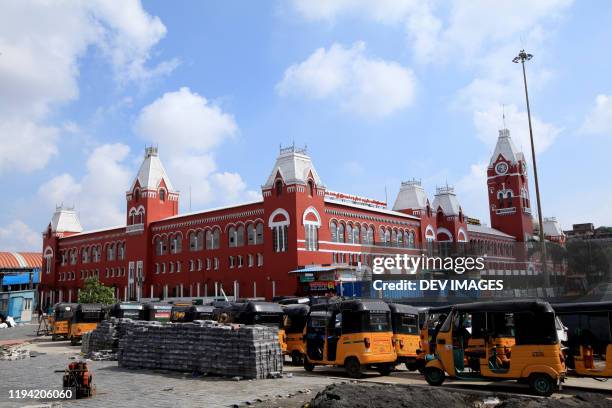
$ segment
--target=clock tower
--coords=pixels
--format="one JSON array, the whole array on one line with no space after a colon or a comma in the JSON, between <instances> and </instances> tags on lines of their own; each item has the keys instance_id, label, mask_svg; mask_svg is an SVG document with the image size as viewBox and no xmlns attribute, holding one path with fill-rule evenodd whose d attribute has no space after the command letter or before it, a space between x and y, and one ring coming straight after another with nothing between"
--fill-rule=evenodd
<instances>
[{"instance_id":1,"label":"clock tower","mask_svg":"<svg viewBox=\"0 0 612 408\"><path fill-rule=\"evenodd\" d=\"M522 152L518 151L510 137L509 129L501 129L494 152L491 158L487 171L487 180L490 216L492 227L515 237L518 242L528 241L533 236L533 222L531 212L526 161Z\"/></svg>"}]
</instances>

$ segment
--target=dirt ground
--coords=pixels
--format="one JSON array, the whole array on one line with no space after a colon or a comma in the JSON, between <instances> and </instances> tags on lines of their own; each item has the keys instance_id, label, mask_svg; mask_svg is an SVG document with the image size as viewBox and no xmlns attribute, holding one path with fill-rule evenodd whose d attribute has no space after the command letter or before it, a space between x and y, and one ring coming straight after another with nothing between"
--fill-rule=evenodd
<instances>
[{"instance_id":1,"label":"dirt ground","mask_svg":"<svg viewBox=\"0 0 612 408\"><path fill-rule=\"evenodd\" d=\"M591 407L596 408L612 408L612 403L610 399L603 398L601 394L583 394L579 396L571 396L559 398L545 398L520 396L504 393L487 393L444 388L435 388L423 386L413 386L382 384L372 384L361 382L344 382L325 387L313 397L311 393L300 394L264 401L252 405L258 408L395 408L421 407L486 408L583 408Z\"/></svg>"}]
</instances>

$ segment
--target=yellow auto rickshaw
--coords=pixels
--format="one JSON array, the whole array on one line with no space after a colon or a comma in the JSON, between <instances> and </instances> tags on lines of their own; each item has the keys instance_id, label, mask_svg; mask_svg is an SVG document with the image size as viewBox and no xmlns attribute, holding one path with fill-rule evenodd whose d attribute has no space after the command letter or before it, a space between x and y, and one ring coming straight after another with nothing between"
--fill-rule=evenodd
<instances>
[{"instance_id":1,"label":"yellow auto rickshaw","mask_svg":"<svg viewBox=\"0 0 612 408\"><path fill-rule=\"evenodd\" d=\"M393 334L393 342L397 358L397 364L404 364L408 370L413 371L417 370L417 357L422 352L420 343L419 322L419 311L417 308L403 304L389 303L391 315Z\"/></svg>"},{"instance_id":2,"label":"yellow auto rickshaw","mask_svg":"<svg viewBox=\"0 0 612 408\"><path fill-rule=\"evenodd\" d=\"M54 311L52 327L51 333L52 335L52 341L56 341L60 338L68 339L70 335L70 327L71 321L76 310L77 304L73 303L59 303L54 306Z\"/></svg>"},{"instance_id":3,"label":"yellow auto rickshaw","mask_svg":"<svg viewBox=\"0 0 612 408\"><path fill-rule=\"evenodd\" d=\"M84 334L93 330L97 327L98 323L104 320L105 312L104 305L100 304L78 304L73 315L70 325L70 333L69 337L72 345L76 345L81 341L83 334Z\"/></svg>"},{"instance_id":4,"label":"yellow auto rickshaw","mask_svg":"<svg viewBox=\"0 0 612 408\"><path fill-rule=\"evenodd\" d=\"M305 340L306 354L304 361L304 368L308 371L312 371L316 365L331 365L344 367L348 375L353 378L359 378L362 374L363 367L375 367L381 375L389 375L396 364L397 355L393 346L393 334L391 322L391 313L389 307L385 302L373 300L360 300L356 299L312 306L307 320Z\"/></svg>"},{"instance_id":5,"label":"yellow auto rickshaw","mask_svg":"<svg viewBox=\"0 0 612 408\"><path fill-rule=\"evenodd\" d=\"M566 351L568 364L573 370L569 372L578 376L597 378L612 378L612 301L602 302L570 303L552 305L567 331Z\"/></svg>"},{"instance_id":6,"label":"yellow auto rickshaw","mask_svg":"<svg viewBox=\"0 0 612 408\"><path fill-rule=\"evenodd\" d=\"M431 385L441 385L445 379L445 372L449 377L464 380L516 380L529 383L531 390L537 395L550 396L564 380L566 375L565 361L557 333L555 312L548 302L536 300L514 300L510 301L478 302L453 306L452 310L439 330L435 339L435 355L429 356L424 371L425 380ZM471 324L473 315L482 315L482 326L478 335L483 337L484 354L477 359L478 365L470 364L470 358L475 358L466 354L472 334ZM509 335L514 338L514 345L510 347L501 344L496 340Z\"/></svg>"},{"instance_id":7,"label":"yellow auto rickshaw","mask_svg":"<svg viewBox=\"0 0 612 408\"><path fill-rule=\"evenodd\" d=\"M290 356L294 366L302 365L305 352L304 337L307 318L310 308L307 304L291 304L289 305L283 306L284 316L283 326L286 338L286 349L285 354Z\"/></svg>"}]
</instances>

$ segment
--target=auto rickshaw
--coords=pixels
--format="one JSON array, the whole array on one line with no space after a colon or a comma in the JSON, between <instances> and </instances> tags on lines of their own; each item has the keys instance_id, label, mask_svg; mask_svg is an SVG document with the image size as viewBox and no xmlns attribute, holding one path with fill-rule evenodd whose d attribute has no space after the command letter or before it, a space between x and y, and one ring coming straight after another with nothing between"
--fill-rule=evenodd
<instances>
[{"instance_id":1,"label":"auto rickshaw","mask_svg":"<svg viewBox=\"0 0 612 408\"><path fill-rule=\"evenodd\" d=\"M537 300L513 300L505 301L468 303L454 306L437 334L435 355L429 357L424 372L425 379L431 385L441 385L445 379L445 372L452 378L464 380L516 380L529 383L531 390L536 394L542 396L550 396L565 379L566 371L565 361L557 334L555 312L548 302ZM482 326L481 331L484 342L484 355L478 359L478 366L469 363L468 346L472 333L467 328L473 314L482 315ZM514 344L511 348L498 343L497 339L509 333L514 336Z\"/></svg>"},{"instance_id":2,"label":"auto rickshaw","mask_svg":"<svg viewBox=\"0 0 612 408\"><path fill-rule=\"evenodd\" d=\"M393 336L390 307L384 302L373 300L360 300L356 299L312 306L307 320L305 340L306 354L304 361L304 369L311 372L316 365L332 365L344 367L348 375L353 378L360 378L363 367L375 367L381 375L389 375L395 366L397 355L393 346Z\"/></svg>"},{"instance_id":3,"label":"auto rickshaw","mask_svg":"<svg viewBox=\"0 0 612 408\"><path fill-rule=\"evenodd\" d=\"M196 320L213 320L214 307L211 305L173 305L171 311L171 315L170 322L192 322Z\"/></svg>"},{"instance_id":4,"label":"auto rickshaw","mask_svg":"<svg viewBox=\"0 0 612 408\"><path fill-rule=\"evenodd\" d=\"M143 304L135 302L121 302L115 304L110 308L108 313L109 317L122 318L129 318L133 320L145 320L144 309Z\"/></svg>"},{"instance_id":5,"label":"auto rickshaw","mask_svg":"<svg viewBox=\"0 0 612 408\"><path fill-rule=\"evenodd\" d=\"M598 378L612 378L612 302L590 302L586 303L569 303L552 305L557 315L568 329L567 334L567 347L568 365L573 368L573 374L580 376Z\"/></svg>"},{"instance_id":6,"label":"auto rickshaw","mask_svg":"<svg viewBox=\"0 0 612 408\"><path fill-rule=\"evenodd\" d=\"M283 310L279 304L270 302L250 301L244 302L230 302L218 305L220 307L215 307L214 314L214 320L224 323L237 323L249 325L256 324L270 326L278 328L279 343L283 354L287 349L286 337L283 325Z\"/></svg>"},{"instance_id":7,"label":"auto rickshaw","mask_svg":"<svg viewBox=\"0 0 612 408\"><path fill-rule=\"evenodd\" d=\"M54 306L54 313L51 333L52 335L52 341L55 341L61 337L65 339L68 339L70 335L70 324L77 306L77 303L59 303Z\"/></svg>"},{"instance_id":8,"label":"auto rickshaw","mask_svg":"<svg viewBox=\"0 0 612 408\"><path fill-rule=\"evenodd\" d=\"M287 348L285 354L290 355L293 365L297 366L303 364L303 356L305 355L304 336L304 332L306 325L307 318L310 308L307 304L290 304L283 307L284 313L284 318L283 327L285 332Z\"/></svg>"},{"instance_id":9,"label":"auto rickshaw","mask_svg":"<svg viewBox=\"0 0 612 408\"><path fill-rule=\"evenodd\" d=\"M406 305L393 303L389 303L391 315L393 334L393 342L397 357L397 364L404 364L408 370L413 371L417 370L417 357L422 352L420 343L419 322L419 310L414 307Z\"/></svg>"},{"instance_id":10,"label":"auto rickshaw","mask_svg":"<svg viewBox=\"0 0 612 408\"><path fill-rule=\"evenodd\" d=\"M83 334L93 330L97 327L98 323L104 320L104 313L105 315L104 305L100 304L78 304L72 318L70 326L70 333L69 337L72 345L77 345L82 338Z\"/></svg>"},{"instance_id":11,"label":"auto rickshaw","mask_svg":"<svg viewBox=\"0 0 612 408\"><path fill-rule=\"evenodd\" d=\"M166 303L144 303L144 320L150 321L169 322L171 316L172 304Z\"/></svg>"}]
</instances>

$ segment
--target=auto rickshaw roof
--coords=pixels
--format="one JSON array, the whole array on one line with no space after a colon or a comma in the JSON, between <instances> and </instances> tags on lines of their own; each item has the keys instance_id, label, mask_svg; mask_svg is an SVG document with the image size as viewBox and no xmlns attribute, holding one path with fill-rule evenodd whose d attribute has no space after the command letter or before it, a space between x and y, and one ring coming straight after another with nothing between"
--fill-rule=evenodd
<instances>
[{"instance_id":1,"label":"auto rickshaw roof","mask_svg":"<svg viewBox=\"0 0 612 408\"><path fill-rule=\"evenodd\" d=\"M282 314L283 310L279 304L270 302L248 302L248 309L254 312L263 313L277 313Z\"/></svg>"},{"instance_id":2,"label":"auto rickshaw roof","mask_svg":"<svg viewBox=\"0 0 612 408\"><path fill-rule=\"evenodd\" d=\"M194 305L189 308L189 310L190 310L198 312L210 312L214 311L215 307L211 305Z\"/></svg>"},{"instance_id":3,"label":"auto rickshaw roof","mask_svg":"<svg viewBox=\"0 0 612 408\"><path fill-rule=\"evenodd\" d=\"M589 312L612 312L612 301L607 301L605 302L588 302L566 303L562 303L552 304L553 308L557 314L584 313Z\"/></svg>"},{"instance_id":4,"label":"auto rickshaw roof","mask_svg":"<svg viewBox=\"0 0 612 408\"><path fill-rule=\"evenodd\" d=\"M293 316L307 315L310 310L309 306L305 304L289 304L291 305L287 305L283 306L283 310L286 315Z\"/></svg>"},{"instance_id":5,"label":"auto rickshaw roof","mask_svg":"<svg viewBox=\"0 0 612 408\"><path fill-rule=\"evenodd\" d=\"M126 310L142 310L144 307L144 305L140 303L132 302L121 302L114 305L113 308L117 309L115 308Z\"/></svg>"},{"instance_id":6,"label":"auto rickshaw roof","mask_svg":"<svg viewBox=\"0 0 612 408\"><path fill-rule=\"evenodd\" d=\"M389 312L390 310L388 304L382 301L372 300L367 300L356 299L352 300L346 300L341 302L337 304L337 307L342 310L359 311L384 312Z\"/></svg>"},{"instance_id":7,"label":"auto rickshaw roof","mask_svg":"<svg viewBox=\"0 0 612 408\"><path fill-rule=\"evenodd\" d=\"M57 311L71 311L75 310L78 306L78 303L58 303L54 306L54 310Z\"/></svg>"},{"instance_id":8,"label":"auto rickshaw roof","mask_svg":"<svg viewBox=\"0 0 612 408\"><path fill-rule=\"evenodd\" d=\"M453 306L453 309L464 312L527 312L550 313L554 313L553 309L549 303L541 300L525 299L514 299L516 300L494 301L486 301L461 304Z\"/></svg>"},{"instance_id":9,"label":"auto rickshaw roof","mask_svg":"<svg viewBox=\"0 0 612 408\"><path fill-rule=\"evenodd\" d=\"M394 303L388 303L389 308L393 314L407 314L418 315L419 311L417 308L409 305Z\"/></svg>"},{"instance_id":10,"label":"auto rickshaw roof","mask_svg":"<svg viewBox=\"0 0 612 408\"><path fill-rule=\"evenodd\" d=\"M82 312L99 312L103 310L105 306L106 305L98 303L90 304L82 303L84 304L78 304L77 309L78 310Z\"/></svg>"}]
</instances>

